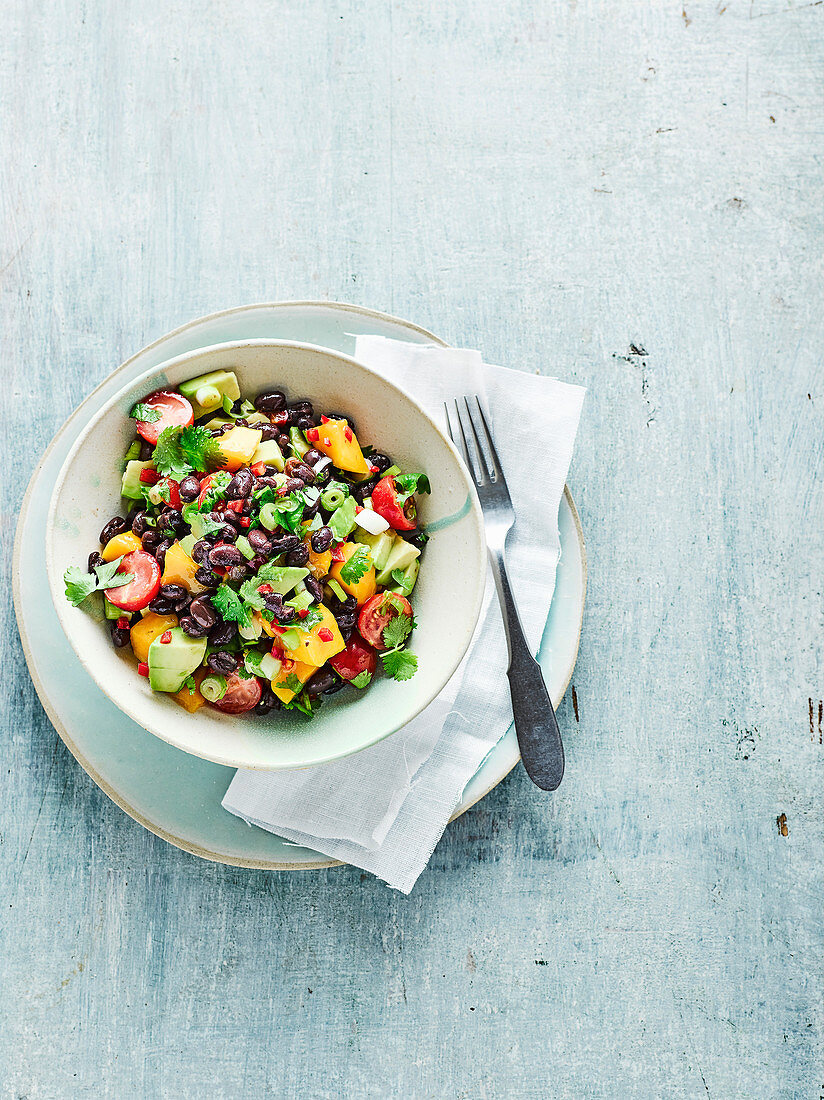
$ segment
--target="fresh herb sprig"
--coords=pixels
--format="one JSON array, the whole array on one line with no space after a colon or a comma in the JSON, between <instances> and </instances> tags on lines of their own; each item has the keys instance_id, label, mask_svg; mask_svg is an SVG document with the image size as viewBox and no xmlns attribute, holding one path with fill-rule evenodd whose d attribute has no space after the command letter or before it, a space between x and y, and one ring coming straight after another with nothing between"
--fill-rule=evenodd
<instances>
[{"instance_id":1,"label":"fresh herb sprig","mask_svg":"<svg viewBox=\"0 0 824 1100\"><path fill-rule=\"evenodd\" d=\"M134 405L129 414L129 417L143 423L152 423L161 419L161 415L158 410L144 403L139 402Z\"/></svg>"},{"instance_id":2,"label":"fresh herb sprig","mask_svg":"<svg viewBox=\"0 0 824 1100\"><path fill-rule=\"evenodd\" d=\"M219 441L204 427L191 425L186 427L170 426L161 432L156 445L153 457L154 466L160 473L179 481L189 473L216 470L223 462Z\"/></svg>"},{"instance_id":3,"label":"fresh herb sprig","mask_svg":"<svg viewBox=\"0 0 824 1100\"><path fill-rule=\"evenodd\" d=\"M96 591L118 587L131 583L134 579L134 574L126 573L121 575L117 572L125 554L113 561L96 567L93 572L86 572L76 566L71 566L64 572L65 595L74 606L78 606L90 595Z\"/></svg>"},{"instance_id":4,"label":"fresh herb sprig","mask_svg":"<svg viewBox=\"0 0 824 1100\"><path fill-rule=\"evenodd\" d=\"M398 612L385 626L382 633L382 640L388 650L380 654L384 670L389 677L399 681L408 680L414 676L418 666L418 659L414 654L403 648L414 626L414 620L404 609L403 605L397 597L389 595L386 602Z\"/></svg>"},{"instance_id":5,"label":"fresh herb sprig","mask_svg":"<svg viewBox=\"0 0 824 1100\"><path fill-rule=\"evenodd\" d=\"M341 567L340 578L345 584L354 584L360 581L371 567L372 562L368 547L359 543L357 549Z\"/></svg>"}]
</instances>

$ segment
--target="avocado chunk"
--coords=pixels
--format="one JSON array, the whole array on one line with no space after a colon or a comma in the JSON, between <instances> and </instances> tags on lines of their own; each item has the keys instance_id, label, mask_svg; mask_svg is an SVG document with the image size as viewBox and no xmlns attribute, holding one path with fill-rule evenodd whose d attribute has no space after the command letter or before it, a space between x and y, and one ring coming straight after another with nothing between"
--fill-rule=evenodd
<instances>
[{"instance_id":1,"label":"avocado chunk","mask_svg":"<svg viewBox=\"0 0 824 1100\"><path fill-rule=\"evenodd\" d=\"M252 457L251 465L262 462L275 466L277 470L281 472L284 470L285 462L284 458L276 440L262 440L258 445Z\"/></svg>"},{"instance_id":2,"label":"avocado chunk","mask_svg":"<svg viewBox=\"0 0 824 1100\"><path fill-rule=\"evenodd\" d=\"M370 549L370 555L377 572L384 569L394 547L397 537L393 531L389 530L376 535L369 533L358 527L353 536L354 541L367 545Z\"/></svg>"},{"instance_id":3,"label":"avocado chunk","mask_svg":"<svg viewBox=\"0 0 824 1100\"><path fill-rule=\"evenodd\" d=\"M171 637L165 645L161 639L165 637L165 633L155 638L148 650L149 682L152 690L175 693L182 689L185 679L196 670L202 662L206 652L207 638L191 638L178 626L167 632Z\"/></svg>"},{"instance_id":4,"label":"avocado chunk","mask_svg":"<svg viewBox=\"0 0 824 1100\"><path fill-rule=\"evenodd\" d=\"M153 463L148 461L129 460L122 475L121 496L128 499L142 500L142 488L143 484L140 480L140 476L144 470L153 468Z\"/></svg>"},{"instance_id":5,"label":"avocado chunk","mask_svg":"<svg viewBox=\"0 0 824 1100\"><path fill-rule=\"evenodd\" d=\"M399 595L408 596L414 588L417 578L419 570L419 560L415 558L406 568L402 570L404 580L403 584L397 583L394 577L390 576L392 583L387 590Z\"/></svg>"},{"instance_id":6,"label":"avocado chunk","mask_svg":"<svg viewBox=\"0 0 824 1100\"><path fill-rule=\"evenodd\" d=\"M420 550L396 535L386 562L376 576L377 583L381 585L387 585L392 583L391 572L396 569L404 570L420 556Z\"/></svg>"},{"instance_id":7,"label":"avocado chunk","mask_svg":"<svg viewBox=\"0 0 824 1100\"><path fill-rule=\"evenodd\" d=\"M269 585L274 593L284 595L290 591L309 574L309 570L303 567L283 566L267 567L265 575L266 580L261 582Z\"/></svg>"},{"instance_id":8,"label":"avocado chunk","mask_svg":"<svg viewBox=\"0 0 824 1100\"><path fill-rule=\"evenodd\" d=\"M295 453L296 457L301 458L311 449L309 444L303 431L297 427L292 427L289 432L290 445Z\"/></svg>"},{"instance_id":9,"label":"avocado chunk","mask_svg":"<svg viewBox=\"0 0 824 1100\"><path fill-rule=\"evenodd\" d=\"M236 375L232 372L217 370L200 376L180 384L179 392L192 403L195 420L217 409L222 408L223 398L228 397L233 403L240 398L240 390Z\"/></svg>"}]
</instances>

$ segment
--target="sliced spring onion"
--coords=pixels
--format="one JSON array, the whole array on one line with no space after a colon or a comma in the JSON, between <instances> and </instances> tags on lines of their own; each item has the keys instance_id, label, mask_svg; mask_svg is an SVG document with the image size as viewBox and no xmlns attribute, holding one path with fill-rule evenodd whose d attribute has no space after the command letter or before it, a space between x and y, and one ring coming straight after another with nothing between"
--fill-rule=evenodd
<instances>
[{"instance_id":1,"label":"sliced spring onion","mask_svg":"<svg viewBox=\"0 0 824 1100\"><path fill-rule=\"evenodd\" d=\"M313 468L316 474L321 472L328 466L333 462L329 456L324 456L316 462Z\"/></svg>"},{"instance_id":2,"label":"sliced spring onion","mask_svg":"<svg viewBox=\"0 0 824 1100\"><path fill-rule=\"evenodd\" d=\"M262 526L272 532L278 525L278 514L274 506L271 502L267 502L262 506L259 517Z\"/></svg>"},{"instance_id":3,"label":"sliced spring onion","mask_svg":"<svg viewBox=\"0 0 824 1100\"><path fill-rule=\"evenodd\" d=\"M239 535L235 543L235 544L247 560L250 560L255 557L255 553L245 535Z\"/></svg>"},{"instance_id":4,"label":"sliced spring onion","mask_svg":"<svg viewBox=\"0 0 824 1100\"><path fill-rule=\"evenodd\" d=\"M225 695L227 688L227 683L224 676L217 674L205 676L200 685L200 692L206 700L213 703L218 701Z\"/></svg>"},{"instance_id":5,"label":"sliced spring onion","mask_svg":"<svg viewBox=\"0 0 824 1100\"><path fill-rule=\"evenodd\" d=\"M347 598L347 594L335 579L328 577L327 582L329 587L335 595L341 602L345 602Z\"/></svg>"},{"instance_id":6,"label":"sliced spring onion","mask_svg":"<svg viewBox=\"0 0 824 1100\"><path fill-rule=\"evenodd\" d=\"M394 477L400 474L401 470L398 466L393 464L390 468L380 475L381 478Z\"/></svg>"},{"instance_id":7,"label":"sliced spring onion","mask_svg":"<svg viewBox=\"0 0 824 1100\"><path fill-rule=\"evenodd\" d=\"M380 515L371 509L363 508L364 509L355 516L355 523L372 535L376 535L380 534L389 529L389 523Z\"/></svg>"},{"instance_id":8,"label":"sliced spring onion","mask_svg":"<svg viewBox=\"0 0 824 1100\"><path fill-rule=\"evenodd\" d=\"M334 511L341 505L348 494L348 490L340 482L333 482L321 493L321 503L324 508L330 511Z\"/></svg>"}]
</instances>

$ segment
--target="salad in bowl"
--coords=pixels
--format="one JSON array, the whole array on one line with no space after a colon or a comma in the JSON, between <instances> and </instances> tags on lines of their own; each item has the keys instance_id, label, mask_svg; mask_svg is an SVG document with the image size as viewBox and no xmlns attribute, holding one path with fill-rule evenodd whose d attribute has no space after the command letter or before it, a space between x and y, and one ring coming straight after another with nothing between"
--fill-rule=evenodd
<instances>
[{"instance_id":1,"label":"salad in bowl","mask_svg":"<svg viewBox=\"0 0 824 1100\"><path fill-rule=\"evenodd\" d=\"M416 675L419 660L413 648L414 594L427 537L417 513L417 497L432 491L425 471L402 468L372 442L359 441L355 419L343 412L317 409L313 403L275 386L244 395L235 370L218 368L144 395L128 411L135 432L122 460L121 509L105 523L86 563L68 565L63 576L66 600L106 620L113 646L134 656L134 674L192 714L207 706L228 714L268 715L276 708L314 717L324 697L346 690L353 696L366 691L377 677L405 682Z\"/></svg>"}]
</instances>

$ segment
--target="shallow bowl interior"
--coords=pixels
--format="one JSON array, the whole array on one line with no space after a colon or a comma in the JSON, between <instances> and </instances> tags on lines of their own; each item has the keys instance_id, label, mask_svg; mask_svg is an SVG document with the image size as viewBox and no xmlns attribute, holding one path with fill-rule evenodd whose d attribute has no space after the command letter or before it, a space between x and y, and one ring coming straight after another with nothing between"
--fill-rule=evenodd
<instances>
[{"instance_id":1,"label":"shallow bowl interior","mask_svg":"<svg viewBox=\"0 0 824 1100\"><path fill-rule=\"evenodd\" d=\"M431 419L402 391L351 358L309 345L257 340L205 348L178 357L142 375L106 404L80 435L58 476L47 525L46 553L49 584L60 622L78 656L98 685L120 709L152 733L186 752L227 765L263 769L285 769L311 766L360 751L405 725L437 695L460 663L471 638L483 599L485 556L481 516L475 492L454 448ZM326 700L311 722L294 712L277 712L265 718L224 715L206 706L191 716L170 699L149 689L147 681L138 675L132 654L113 649L105 626L65 600L62 574L70 564L83 566L108 518L118 513L122 455L135 433L127 414L136 401L151 392L217 368L236 371L245 397L276 386L285 389L290 399L310 398L318 410L344 411L355 419L359 439L389 453L405 470L425 470L430 476L433 494L420 498L420 517L431 533L413 598L417 624L410 647L419 657L419 670L413 679L400 683L379 678L362 694L348 690Z\"/></svg>"}]
</instances>

